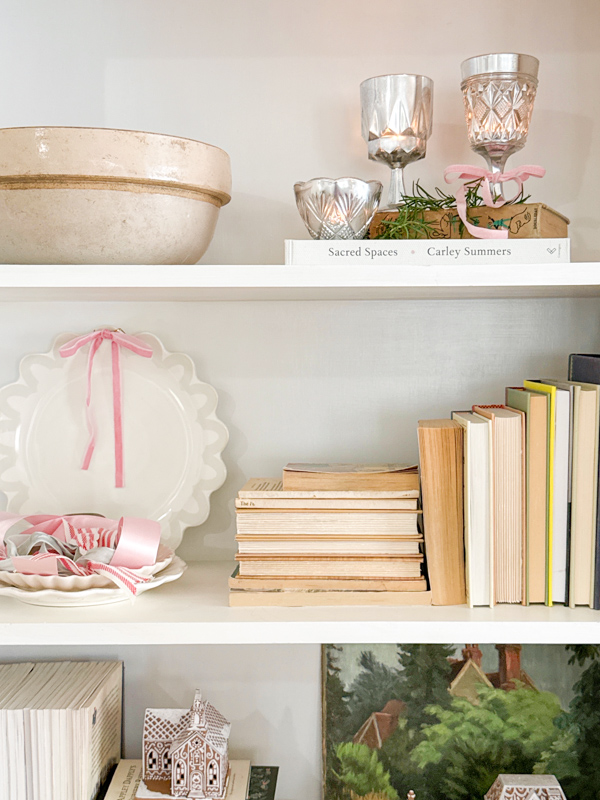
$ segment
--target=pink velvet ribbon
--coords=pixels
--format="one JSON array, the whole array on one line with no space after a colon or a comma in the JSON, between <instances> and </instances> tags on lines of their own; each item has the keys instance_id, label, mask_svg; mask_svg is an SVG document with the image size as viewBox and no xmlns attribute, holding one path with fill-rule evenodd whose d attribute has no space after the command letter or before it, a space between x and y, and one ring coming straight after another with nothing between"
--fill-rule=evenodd
<instances>
[{"instance_id":1,"label":"pink velvet ribbon","mask_svg":"<svg viewBox=\"0 0 600 800\"><path fill-rule=\"evenodd\" d=\"M534 165L526 165L501 173L493 173L485 169L465 164L456 164L445 168L444 177L447 184L459 179L467 182L480 181L481 195L485 205L495 208L514 201L520 194L523 184L529 177L543 177L545 173L545 168ZM473 225L467 218L466 189L464 184L459 187L456 193L457 213L468 231L473 237L481 239L508 239L508 230L489 229ZM491 183L515 182L518 188L514 196L509 200L502 198L494 200L492 194Z\"/></svg>"},{"instance_id":2,"label":"pink velvet ribbon","mask_svg":"<svg viewBox=\"0 0 600 800\"><path fill-rule=\"evenodd\" d=\"M113 404L115 451L115 486L121 489L124 485L122 389L120 359L120 348L123 347L142 357L149 358L153 355L152 349L139 338L127 335L122 332L108 329L103 329L72 339L59 349L60 357L67 358L73 356L84 346L91 344L88 357L87 372L86 413L87 424L90 437L83 457L82 470L88 470L96 443L96 424L91 404L92 382L92 372L95 354L105 339L111 342L112 356Z\"/></svg>"}]
</instances>

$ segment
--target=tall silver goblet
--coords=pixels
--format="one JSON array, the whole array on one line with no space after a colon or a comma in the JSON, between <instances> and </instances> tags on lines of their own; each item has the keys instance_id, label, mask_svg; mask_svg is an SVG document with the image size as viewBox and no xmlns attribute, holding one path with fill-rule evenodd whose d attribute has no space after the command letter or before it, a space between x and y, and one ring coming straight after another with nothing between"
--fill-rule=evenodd
<instances>
[{"instance_id":1,"label":"tall silver goblet","mask_svg":"<svg viewBox=\"0 0 600 800\"><path fill-rule=\"evenodd\" d=\"M485 158L492 173L503 173L508 157L525 146L527 137L538 83L537 79L539 64L538 59L532 56L513 53L497 53L477 56L466 60L461 65L463 99L469 140L473 150ZM501 184L493 184L494 200L502 196Z\"/></svg>"},{"instance_id":2,"label":"tall silver goblet","mask_svg":"<svg viewBox=\"0 0 600 800\"><path fill-rule=\"evenodd\" d=\"M400 74L374 77L363 81L360 86L362 117L362 135L367 143L369 159L385 163L392 169L387 208L392 209L400 204L405 194L403 170L406 165L425 157L428 138L431 134L433 106L433 80L423 75Z\"/></svg>"}]
</instances>

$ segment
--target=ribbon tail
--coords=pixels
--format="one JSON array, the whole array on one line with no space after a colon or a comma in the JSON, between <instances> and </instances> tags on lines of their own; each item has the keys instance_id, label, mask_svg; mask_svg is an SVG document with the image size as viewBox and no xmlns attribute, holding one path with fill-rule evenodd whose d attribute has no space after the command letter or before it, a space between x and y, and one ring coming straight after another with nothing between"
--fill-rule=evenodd
<instances>
[{"instance_id":1,"label":"ribbon tail","mask_svg":"<svg viewBox=\"0 0 600 800\"><path fill-rule=\"evenodd\" d=\"M115 486L122 489L124 485L123 451L122 400L121 374L120 363L120 346L114 339L112 342L112 363L113 397L114 435L115 455Z\"/></svg>"},{"instance_id":2,"label":"ribbon tail","mask_svg":"<svg viewBox=\"0 0 600 800\"><path fill-rule=\"evenodd\" d=\"M463 183L459 188L456 193L457 212L466 229L474 238L481 239L508 239L508 230L496 230L478 227L470 222L467 217L467 212L465 188Z\"/></svg>"},{"instance_id":3,"label":"ribbon tail","mask_svg":"<svg viewBox=\"0 0 600 800\"><path fill-rule=\"evenodd\" d=\"M102 341L100 338L94 339L90 348L88 359L87 372L86 414L86 420L89 433L89 439L84 454L81 470L88 470L94 452L96 440L96 427L95 420L91 404L92 380L92 373L94 358L97 351Z\"/></svg>"}]
</instances>

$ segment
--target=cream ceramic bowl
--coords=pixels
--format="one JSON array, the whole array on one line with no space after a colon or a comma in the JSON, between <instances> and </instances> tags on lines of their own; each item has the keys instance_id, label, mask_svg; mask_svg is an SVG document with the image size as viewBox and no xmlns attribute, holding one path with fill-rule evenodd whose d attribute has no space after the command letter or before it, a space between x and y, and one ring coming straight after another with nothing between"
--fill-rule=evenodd
<instances>
[{"instance_id":1,"label":"cream ceramic bowl","mask_svg":"<svg viewBox=\"0 0 600 800\"><path fill-rule=\"evenodd\" d=\"M229 155L221 149L195 140L145 132L94 128L32 127L0 129L0 262L19 264L194 264L203 256L212 238L220 207L230 201L231 173Z\"/></svg>"}]
</instances>

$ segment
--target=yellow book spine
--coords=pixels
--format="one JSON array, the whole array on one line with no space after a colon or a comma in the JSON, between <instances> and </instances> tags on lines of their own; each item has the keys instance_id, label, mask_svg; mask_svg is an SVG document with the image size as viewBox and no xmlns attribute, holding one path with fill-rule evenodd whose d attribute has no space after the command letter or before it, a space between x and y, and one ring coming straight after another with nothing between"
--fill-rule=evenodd
<instances>
[{"instance_id":1,"label":"yellow book spine","mask_svg":"<svg viewBox=\"0 0 600 800\"><path fill-rule=\"evenodd\" d=\"M555 430L556 408L556 387L530 380L525 380L523 385L528 390L549 395L549 402L550 408L548 430L548 461L547 484L548 509L547 518L547 549L546 572L546 605L553 606L552 595L553 545L553 507Z\"/></svg>"}]
</instances>

